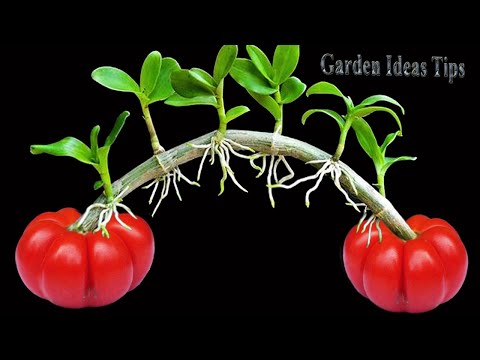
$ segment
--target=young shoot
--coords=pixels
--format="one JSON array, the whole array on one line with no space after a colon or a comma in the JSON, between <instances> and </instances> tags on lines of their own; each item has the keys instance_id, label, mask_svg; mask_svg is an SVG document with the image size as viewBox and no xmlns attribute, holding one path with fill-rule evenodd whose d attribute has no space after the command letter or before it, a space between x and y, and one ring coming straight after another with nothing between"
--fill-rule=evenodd
<instances>
[{"instance_id":1,"label":"young shoot","mask_svg":"<svg viewBox=\"0 0 480 360\"><path fill-rule=\"evenodd\" d=\"M298 64L300 52L299 45L278 45L275 49L272 63L262 50L253 45L247 45L246 49L250 59L240 58L236 59L231 70L230 74L236 82L246 89L251 96L274 117L275 122L272 146L272 154L256 153L248 157L253 168L259 171L257 179L265 173L268 159L270 160L267 176L267 187L271 206L275 208L275 201L273 195L273 183L282 184L296 175L284 156L276 154L275 147L275 138L282 134L284 106L297 100L305 91L306 85L297 78L292 75ZM278 169L280 164L283 164L288 172L286 176L279 178ZM262 167L258 166L255 161L262 158Z\"/></svg>"},{"instance_id":2,"label":"young shoot","mask_svg":"<svg viewBox=\"0 0 480 360\"><path fill-rule=\"evenodd\" d=\"M210 154L210 164L214 165L217 156L221 167L223 175L220 181L220 195L224 192L226 179L230 178L241 191L248 192L237 180L231 167L230 162L233 156L246 159L250 158L238 151L243 150L253 152L253 150L229 139L225 136L228 123L249 111L247 106L237 106L226 111L224 99L224 93L225 79L229 73L237 57L238 49L237 45L224 45L220 49L215 62L212 75L204 70L197 68L183 69L172 72L171 83L175 93L166 100L166 104L179 107L198 105L209 105L214 107L217 111L220 126L208 145L190 145L204 150L201 162L198 170L197 181L199 181L205 160Z\"/></svg>"},{"instance_id":3,"label":"young shoot","mask_svg":"<svg viewBox=\"0 0 480 360\"><path fill-rule=\"evenodd\" d=\"M352 206L359 212L361 212L359 207L367 205L361 203L359 204L352 200L341 184L341 177L346 176L356 196L357 190L347 168L339 161L345 149L346 140L349 130L353 128L364 149L371 146L370 141L365 140L365 133L364 129L365 125L371 130L364 118L365 117L375 112L386 112L392 116L396 121L400 129L397 134L401 135L402 128L400 120L397 114L389 108L375 105L378 102L383 101L398 106L404 115L404 109L396 100L384 95L377 95L369 97L362 101L359 105L355 106L350 97L345 96L335 85L327 82L320 82L311 86L307 91L306 96L323 94L336 96L342 98L346 105L347 109L347 113L343 116L333 110L327 109L316 109L308 110L302 117L302 123L305 124L306 120L312 115L316 113L322 113L334 119L337 123L340 129L340 136L336 151L331 159L314 161L309 162L309 164L321 164L320 169L313 175L304 177L289 185L281 184L273 186L290 189L304 182L314 180L315 182L314 186L307 191L305 198L306 207L310 207L310 195L317 190L326 174L330 176L338 190L345 196L348 205Z\"/></svg>"},{"instance_id":4,"label":"young shoot","mask_svg":"<svg viewBox=\"0 0 480 360\"><path fill-rule=\"evenodd\" d=\"M386 151L388 147L397 137L402 135L400 131L388 134L381 146L378 143L372 129L364 119L358 118L353 124L358 141L362 148L373 161L376 171L377 181L376 185L380 194L384 197L386 197L385 184L385 176L388 169L395 163L402 161L412 161L416 160L416 157L407 156L393 157L386 157ZM381 242L381 231L379 225L379 220L374 213L372 214L363 227L362 232L365 231L366 226L369 226L368 244L370 243L371 231L371 224L376 223L379 235L379 239ZM365 207L365 212L361 219L359 224L365 220L366 216L367 207Z\"/></svg>"},{"instance_id":5,"label":"young shoot","mask_svg":"<svg viewBox=\"0 0 480 360\"><path fill-rule=\"evenodd\" d=\"M112 218L114 216L121 225L128 229L130 228L123 222L119 219L118 207L127 211L131 216L135 218L135 216L127 206L121 203L122 199L128 188L123 189L118 195L114 196L108 164L108 157L110 149L123 127L127 118L131 114L126 111L119 115L110 133L107 137L103 146L99 148L98 138L100 127L98 125L93 128L90 135L90 147L83 142L73 137L68 137L55 143L47 145L31 145L31 154L41 154L43 153L56 156L66 156L74 158L79 161L86 164L91 165L97 170L100 176L100 180L95 183L94 188L96 190L103 187L106 199L106 203L95 203L89 206L81 218L73 225L72 230L81 232L83 223L93 209L102 209L94 232L101 230L103 236L109 236L106 226Z\"/></svg>"},{"instance_id":6,"label":"young shoot","mask_svg":"<svg viewBox=\"0 0 480 360\"><path fill-rule=\"evenodd\" d=\"M91 75L94 81L109 89L120 92L133 93L137 97L140 102L142 113L150 136L150 140L153 152L156 156L165 150L160 144L150 112L149 106L155 102L164 101L174 93L170 80L171 73L181 68L175 59L168 57L163 58L159 51L153 51L148 54L143 63L140 73L140 82L135 81L131 76L121 69L109 66L103 66L94 70Z\"/></svg>"},{"instance_id":7,"label":"young shoot","mask_svg":"<svg viewBox=\"0 0 480 360\"><path fill-rule=\"evenodd\" d=\"M166 100L175 93L170 80L172 72L179 70L180 66L175 59L168 57L162 58L160 52L156 51L151 51L144 61L140 73L140 80L138 84L132 77L122 70L108 66L98 68L92 72L92 78L97 82L107 88L118 91L132 93L136 95L140 103L144 120L150 136L150 140L153 152L162 168L163 166L158 156L165 151L160 144L151 115L149 106L154 103ZM159 205L164 198L163 194L168 194L169 186L172 179L178 196L181 201L177 185L177 178L184 178L188 184L198 186L200 185L189 180L181 173L178 167L155 181L151 184L155 186L149 202L151 204L156 192L159 182L164 182L164 190L160 199L153 213L155 213Z\"/></svg>"}]
</instances>

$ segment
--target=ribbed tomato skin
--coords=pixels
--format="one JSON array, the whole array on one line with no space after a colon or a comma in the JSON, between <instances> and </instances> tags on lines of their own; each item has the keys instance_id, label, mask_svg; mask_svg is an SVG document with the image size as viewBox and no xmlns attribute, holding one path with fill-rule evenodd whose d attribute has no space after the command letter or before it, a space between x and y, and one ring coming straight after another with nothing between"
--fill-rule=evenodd
<instances>
[{"instance_id":1,"label":"ribbed tomato skin","mask_svg":"<svg viewBox=\"0 0 480 360\"><path fill-rule=\"evenodd\" d=\"M412 229L418 235L414 240L404 241L395 235L381 222L382 241L380 243L377 229L374 225L371 230L370 246L368 243L368 231L357 231L357 226L353 227L346 236L343 248L343 260L346 273L356 290L382 309L393 312L421 313L429 311L453 298L461 288L465 280L468 268L468 258L467 251L458 233L449 223L444 220L436 218L431 219L423 215L414 215L406 221Z\"/></svg>"},{"instance_id":2,"label":"ribbed tomato skin","mask_svg":"<svg viewBox=\"0 0 480 360\"><path fill-rule=\"evenodd\" d=\"M36 217L28 224L17 245L15 253L16 266L21 280L32 293L61 307L72 308L98 307L108 305L118 300L141 283L151 268L155 251L154 236L148 223L140 217L133 218L130 214L119 214L120 219L132 229L126 229L113 217L107 226L109 237L102 236L101 232L82 234L67 229L81 216L79 212L72 208L65 208L55 212L46 212Z\"/></svg>"}]
</instances>

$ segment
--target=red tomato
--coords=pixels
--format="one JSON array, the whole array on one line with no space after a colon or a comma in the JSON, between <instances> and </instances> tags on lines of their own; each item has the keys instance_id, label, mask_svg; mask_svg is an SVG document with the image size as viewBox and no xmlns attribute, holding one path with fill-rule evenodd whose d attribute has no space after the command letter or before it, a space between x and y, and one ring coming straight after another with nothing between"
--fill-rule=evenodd
<instances>
[{"instance_id":1,"label":"red tomato","mask_svg":"<svg viewBox=\"0 0 480 360\"><path fill-rule=\"evenodd\" d=\"M107 226L109 238L102 236L101 232L83 234L66 229L80 217L80 213L73 208L65 208L57 212L46 212L33 219L25 230L17 245L15 256L18 273L28 289L38 296L62 307L69 308L99 307L113 303L140 284L150 269L154 255L154 239L153 234L147 222L138 216L136 220L130 214L120 214L120 219L133 230L126 229L113 217Z\"/></svg>"},{"instance_id":2,"label":"red tomato","mask_svg":"<svg viewBox=\"0 0 480 360\"><path fill-rule=\"evenodd\" d=\"M463 285L466 276L468 265L468 258L466 249L459 235L451 225L442 219L435 218L431 219L422 215L415 215L406 221L417 235L417 239L406 241L402 240L393 234L385 225L381 222L382 242L379 242L378 233L375 224L372 228L370 244L367 248L368 229L364 232L358 231L356 226L351 229L344 242L343 254L344 266L348 277L357 291L382 309L393 312L419 313L429 311L453 298Z\"/></svg>"}]
</instances>

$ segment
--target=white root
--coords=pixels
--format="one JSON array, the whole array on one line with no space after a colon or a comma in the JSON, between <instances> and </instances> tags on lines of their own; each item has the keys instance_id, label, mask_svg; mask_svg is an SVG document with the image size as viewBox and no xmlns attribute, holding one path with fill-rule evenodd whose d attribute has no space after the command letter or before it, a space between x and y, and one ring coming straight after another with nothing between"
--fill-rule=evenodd
<instances>
[{"instance_id":1,"label":"white root","mask_svg":"<svg viewBox=\"0 0 480 360\"><path fill-rule=\"evenodd\" d=\"M371 243L371 235L373 224L375 224L378 232L379 240L381 243L382 239L382 232L380 226L380 219L374 214L372 214L365 222L369 208L364 204L356 204L359 206L364 206L364 209L363 214L358 223L357 228L357 232L359 231L362 224L363 222L363 226L361 232L362 233L364 233L368 227L367 247L369 247Z\"/></svg>"},{"instance_id":2,"label":"white root","mask_svg":"<svg viewBox=\"0 0 480 360\"><path fill-rule=\"evenodd\" d=\"M102 235L109 237L106 227L112 218L114 216L117 221L124 227L129 230L132 229L120 219L119 216L118 207L119 207L127 211L127 213L135 219L136 217L127 205L121 203L124 195L128 189L128 185L123 191L116 196L110 203L106 204L99 203L95 203L89 206L84 213L77 223L77 227L80 228L92 210L97 208L102 209L99 215L96 228L92 231L95 232L102 230Z\"/></svg>"},{"instance_id":3,"label":"white root","mask_svg":"<svg viewBox=\"0 0 480 360\"><path fill-rule=\"evenodd\" d=\"M356 211L361 212L359 206L364 204L358 204L353 201L345 190L341 185L340 179L344 174L349 181L356 195L358 193L351 176L345 166L338 162L329 159L327 160L315 160L305 163L308 164L323 164L322 166L315 174L299 179L293 183L288 185L279 182L271 187L278 188L290 189L304 182L312 180L316 180L314 186L309 190L307 192L305 196L305 203L308 208L310 205L310 195L317 190L325 175L329 174L338 190L342 193L347 201L347 204L354 207Z\"/></svg>"},{"instance_id":4,"label":"white root","mask_svg":"<svg viewBox=\"0 0 480 360\"><path fill-rule=\"evenodd\" d=\"M257 153L247 157L249 158L251 167L260 172L255 176L259 178L265 173L267 165L267 157L270 157L270 162L268 171L267 176L267 181L268 193L271 204L274 209L275 206L275 201L273 195L273 188L276 186L273 184L272 177L276 184L277 185L282 184L287 181L293 178L296 175L286 159L284 155L274 155L263 153ZM278 168L281 162L284 165L288 172L288 174L279 179L278 172ZM262 159L262 165L261 167L255 164L255 160L260 158Z\"/></svg>"},{"instance_id":5,"label":"white root","mask_svg":"<svg viewBox=\"0 0 480 360\"><path fill-rule=\"evenodd\" d=\"M269 155L262 153L257 153L255 154L250 156L250 163L251 167L260 172L258 174L256 177L258 178L262 176L266 169L266 157ZM254 161L259 158L262 158L262 167L260 167L257 165L256 165Z\"/></svg>"},{"instance_id":6,"label":"white root","mask_svg":"<svg viewBox=\"0 0 480 360\"><path fill-rule=\"evenodd\" d=\"M220 191L219 195L223 194L225 181L230 177L234 184L241 190L245 192L248 192L237 180L231 167L230 162L232 155L244 159L250 159L250 156L239 153L235 148L252 152L254 152L254 150L246 146L240 144L230 139L226 138L219 140L215 137L212 137L210 144L206 145L196 145L192 144L191 146L196 148L203 149L204 151L199 167L197 175L197 181L200 181L201 175L205 161L208 155L210 155L210 165L215 164L215 157L218 156L223 175L220 181Z\"/></svg>"},{"instance_id":7,"label":"white root","mask_svg":"<svg viewBox=\"0 0 480 360\"><path fill-rule=\"evenodd\" d=\"M267 175L267 185L269 198L272 208L275 208L275 201L273 195L273 190L274 186L272 179L274 180L276 185L282 184L290 179L294 178L295 174L284 155L278 155L276 151L271 154L258 153L248 156L252 168L258 171L256 178L260 178L265 173L267 166L267 157L270 157L270 163ZM284 165L288 172L289 173L280 179L279 180L278 169L280 163ZM282 128L281 125L274 131L272 142L272 150L275 149L275 139L281 134ZM255 164L255 160L260 158L262 159L262 165L261 167Z\"/></svg>"},{"instance_id":8,"label":"white root","mask_svg":"<svg viewBox=\"0 0 480 360\"><path fill-rule=\"evenodd\" d=\"M243 192L248 192L236 179L233 171L230 166L231 155L243 158L248 159L249 157L240 153L233 148L236 147L242 150L255 151L232 140L225 138L219 141L214 137L212 137L210 144L200 145L191 144L192 147L204 150L197 174L197 181L200 181L201 176L204 164L209 154L210 156L209 162L212 166L215 162L215 157L218 156L222 168L223 174L221 181L221 194L223 191L224 182L230 177L236 186L240 188ZM182 201L178 183L182 180L186 181L189 185L200 186L198 182L190 180L181 172L179 167L175 167L173 170L143 187L143 189L149 189L153 187L151 195L149 199L149 204L152 204L159 186L160 182L163 182L162 190L158 201L152 213L153 218L163 200L168 196L172 182L179 201Z\"/></svg>"},{"instance_id":9,"label":"white root","mask_svg":"<svg viewBox=\"0 0 480 360\"><path fill-rule=\"evenodd\" d=\"M153 189L149 200L149 204L152 204L153 200L155 197L160 182L163 182L162 190L158 201L151 216L154 217L160 205L164 199L168 196L172 182L177 196L180 201L183 201L179 190L178 183L182 180L186 181L189 185L200 186L198 183L187 178L181 171L179 167L175 167L173 170L159 178L154 180L149 184L143 187L143 189L150 189L153 185Z\"/></svg>"}]
</instances>

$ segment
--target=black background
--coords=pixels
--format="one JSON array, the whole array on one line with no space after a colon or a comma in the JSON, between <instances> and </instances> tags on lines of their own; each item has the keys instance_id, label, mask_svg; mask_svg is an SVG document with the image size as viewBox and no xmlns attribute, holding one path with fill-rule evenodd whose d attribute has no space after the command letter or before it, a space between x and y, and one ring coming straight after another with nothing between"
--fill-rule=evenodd
<instances>
[{"instance_id":1,"label":"black background","mask_svg":"<svg viewBox=\"0 0 480 360\"><path fill-rule=\"evenodd\" d=\"M110 173L115 180L151 155L151 149L138 102L134 95L109 91L90 78L91 70L104 65L120 67L138 80L141 64L152 49L175 58L183 68L199 67L211 72L220 44L171 45L154 43L149 44L96 45L26 44L8 45L4 60L4 84L9 90L3 113L4 172L3 228L9 230L1 243L3 290L0 309L7 315L45 316L160 315L331 315L429 318L447 315L479 315L479 248L477 234L478 179L473 172L477 166L476 130L478 120L476 99L473 85L478 79L476 60L471 45L435 45L301 44L300 62L295 74L309 86L321 80L331 81L356 103L371 95L384 94L393 97L404 106L407 115L401 116L405 134L388 149L391 156L405 155L418 156L418 161L400 163L390 169L386 179L387 196L405 218L418 213L448 220L461 235L469 254L469 271L464 285L456 297L428 313L414 315L389 313L380 309L356 292L344 273L341 254L344 237L360 216L345 204L341 195L328 180L311 196L311 209L305 209L304 198L308 183L291 190L275 190L276 208L270 208L264 177L256 179L256 173L245 160L233 159L232 165L239 181L250 191L247 195L227 180L225 193L219 197L220 167L205 164L200 189L181 183L182 203L172 193L164 202L154 218L149 217L154 207L148 205L149 191L138 189L124 200L137 215L149 220L156 237L156 252L152 269L139 287L115 303L102 308L73 310L59 308L29 292L19 278L14 261L15 247L26 225L38 214L72 206L82 211L97 198L92 186L97 177L95 170L70 158L56 158L46 155L34 156L29 153L29 145L50 143L72 135L88 143L90 129L99 123L104 137L121 111L127 110L132 113L110 154ZM311 118L304 127L300 121L302 114L310 108L328 107L344 114L345 108L340 99L325 96L304 97L285 108L284 135L299 138L330 152L334 152L338 139L338 127L333 120L320 116ZM216 129L218 120L212 107L173 108L157 102L150 109L162 144L167 149ZM230 128L272 131L273 119L231 79L227 77L225 92L226 108L246 104L253 111L230 123ZM320 59L324 53L332 53L336 59L356 60L359 53L364 60L380 60L382 67L380 76L327 76L321 72ZM386 55L401 56L404 62L427 62L427 77L385 76ZM362 151L351 133L342 159L368 180L374 182L373 164ZM449 84L447 78L435 78L432 56L446 56L450 62L465 63L465 77ZM385 114L375 115L369 120L380 141L397 127L394 120ZM199 160L181 166L183 173L192 179L196 176ZM312 174L312 169L292 159L297 176ZM271 59L276 43L256 43ZM239 56L247 57L244 45L239 45Z\"/></svg>"}]
</instances>

